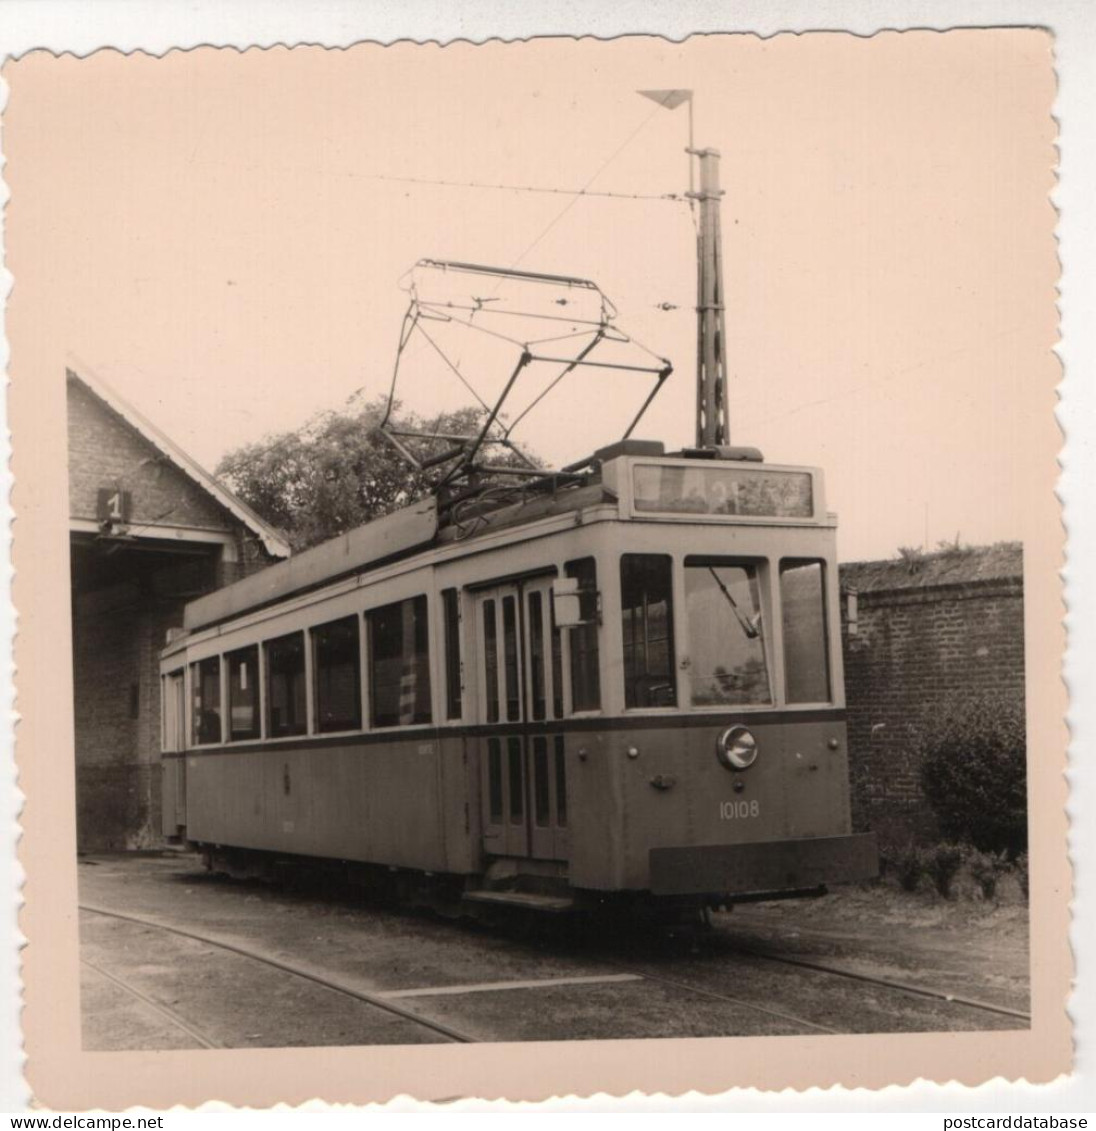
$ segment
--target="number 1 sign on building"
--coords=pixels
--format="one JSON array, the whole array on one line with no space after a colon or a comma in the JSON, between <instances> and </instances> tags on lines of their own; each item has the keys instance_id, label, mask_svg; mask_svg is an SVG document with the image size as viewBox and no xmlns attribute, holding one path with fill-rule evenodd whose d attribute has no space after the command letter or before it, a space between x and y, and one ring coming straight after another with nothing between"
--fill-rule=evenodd
<instances>
[{"instance_id":1,"label":"number 1 sign on building","mask_svg":"<svg viewBox=\"0 0 1096 1131\"><path fill-rule=\"evenodd\" d=\"M97 489L97 509L96 516L101 530L105 532L119 531L129 523L131 492L108 487Z\"/></svg>"}]
</instances>

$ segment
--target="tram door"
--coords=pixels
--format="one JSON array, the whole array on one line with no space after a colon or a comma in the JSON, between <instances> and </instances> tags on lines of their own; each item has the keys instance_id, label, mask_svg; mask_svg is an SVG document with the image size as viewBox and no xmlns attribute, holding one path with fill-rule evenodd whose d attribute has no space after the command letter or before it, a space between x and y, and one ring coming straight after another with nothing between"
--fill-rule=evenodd
<instances>
[{"instance_id":1,"label":"tram door","mask_svg":"<svg viewBox=\"0 0 1096 1131\"><path fill-rule=\"evenodd\" d=\"M548 859L567 859L567 807L564 740L557 723L563 717L561 637L552 623L550 577L481 591L476 598L479 677L479 721L488 727L481 744L483 816L485 847L490 854Z\"/></svg>"}]
</instances>

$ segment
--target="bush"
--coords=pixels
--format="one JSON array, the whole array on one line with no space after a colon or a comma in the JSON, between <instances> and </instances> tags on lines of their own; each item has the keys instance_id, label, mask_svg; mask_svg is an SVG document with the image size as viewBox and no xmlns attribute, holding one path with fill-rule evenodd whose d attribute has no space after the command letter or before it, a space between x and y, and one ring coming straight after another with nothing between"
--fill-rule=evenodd
<instances>
[{"instance_id":1,"label":"bush","mask_svg":"<svg viewBox=\"0 0 1096 1131\"><path fill-rule=\"evenodd\" d=\"M1026 745L1023 705L1018 696L985 695L959 697L932 712L914 740L921 762L921 787L934 811L943 835L950 840L968 842L985 853L1005 853L1010 861L1027 848L1026 801Z\"/></svg>"},{"instance_id":2,"label":"bush","mask_svg":"<svg viewBox=\"0 0 1096 1131\"><path fill-rule=\"evenodd\" d=\"M925 853L917 847L911 845L899 851L894 858L894 869L902 889L908 892L916 891L925 873Z\"/></svg>"},{"instance_id":3,"label":"bush","mask_svg":"<svg viewBox=\"0 0 1096 1131\"><path fill-rule=\"evenodd\" d=\"M985 900L990 901L995 899L998 880L1001 874L1009 869L1009 865L1004 855L975 851L970 855L969 864L971 876L978 885Z\"/></svg>"},{"instance_id":4,"label":"bush","mask_svg":"<svg viewBox=\"0 0 1096 1131\"><path fill-rule=\"evenodd\" d=\"M1029 894L1029 866L1028 853L1025 851L1018 856L1014 863L1019 884L1024 897L1027 898Z\"/></svg>"},{"instance_id":5,"label":"bush","mask_svg":"<svg viewBox=\"0 0 1096 1131\"><path fill-rule=\"evenodd\" d=\"M932 879L938 893L945 899L951 898L953 882L963 862L964 853L960 845L944 843L937 846L928 854L925 869Z\"/></svg>"}]
</instances>

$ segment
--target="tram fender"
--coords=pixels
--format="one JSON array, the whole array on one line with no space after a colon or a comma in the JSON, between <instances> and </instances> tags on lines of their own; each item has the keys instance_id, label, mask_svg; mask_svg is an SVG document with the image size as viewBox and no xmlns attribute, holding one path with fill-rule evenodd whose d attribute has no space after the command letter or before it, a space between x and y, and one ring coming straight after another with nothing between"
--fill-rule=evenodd
<instances>
[{"instance_id":1,"label":"tram fender","mask_svg":"<svg viewBox=\"0 0 1096 1131\"><path fill-rule=\"evenodd\" d=\"M740 895L807 889L827 884L872 879L878 875L878 851L875 833L733 844L653 848L649 853L651 890L654 895L712 894Z\"/></svg>"}]
</instances>

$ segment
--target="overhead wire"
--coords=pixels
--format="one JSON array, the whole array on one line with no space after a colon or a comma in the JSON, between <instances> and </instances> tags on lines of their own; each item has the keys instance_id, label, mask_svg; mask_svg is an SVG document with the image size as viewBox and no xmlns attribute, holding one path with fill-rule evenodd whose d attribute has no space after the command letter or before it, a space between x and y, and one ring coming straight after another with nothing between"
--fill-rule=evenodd
<instances>
[{"instance_id":1,"label":"overhead wire","mask_svg":"<svg viewBox=\"0 0 1096 1131\"><path fill-rule=\"evenodd\" d=\"M542 194L595 197L600 198L687 203L686 194L676 193L650 194L617 192L606 190L593 190L588 188L574 189L546 186L536 186L426 178L380 174L364 174L364 179L431 186L454 187Z\"/></svg>"},{"instance_id":2,"label":"overhead wire","mask_svg":"<svg viewBox=\"0 0 1096 1131\"><path fill-rule=\"evenodd\" d=\"M1013 327L942 353L933 354L909 365L903 366L852 387L814 400L801 403L790 409L765 417L753 423L753 427L760 427L858 394L872 391L882 386L888 385L910 374L983 347L988 342L1017 333L1017 329Z\"/></svg>"},{"instance_id":3,"label":"overhead wire","mask_svg":"<svg viewBox=\"0 0 1096 1131\"><path fill-rule=\"evenodd\" d=\"M574 196L510 265L510 269L517 267L563 218L588 191L590 186L638 135L664 106L665 99L656 103L652 110L598 168L585 183L580 193Z\"/></svg>"},{"instance_id":4,"label":"overhead wire","mask_svg":"<svg viewBox=\"0 0 1096 1131\"><path fill-rule=\"evenodd\" d=\"M633 141L663 107L664 100L656 103L652 109L597 168L579 190L558 189L553 187L515 186L474 182L459 182L440 179L402 177L380 174L373 175L372 179L404 183L432 184L441 186L548 193L573 197L564 206L509 265L508 270L515 270L564 218L583 196L613 198L680 201L690 199L676 194L653 196L642 194L623 194L591 189L593 183ZM419 313L442 318L519 346L528 354L529 346L499 332L473 322L474 317L486 313L517 313L484 309L483 299L478 299L467 320L453 315L454 304L431 303L416 295L412 301ZM534 407L559 385L560 381L581 362L565 363L563 359L540 359L548 361L558 360L565 367L515 421L504 427L504 435L508 436L519 421ZM425 333L430 344L468 388L468 382L436 342L427 335L416 318L417 328ZM580 355L584 354L605 336L610 327L604 312L594 339ZM585 319L542 315L538 316L547 320L569 323L573 330L584 323ZM641 343L636 343L643 352L664 362L666 361ZM500 276L491 295L496 295L505 281ZM650 395L640 411L640 416L650 402ZM390 413L395 383L395 373L389 408ZM400 355L408 342L401 341ZM501 409L501 403L494 408L497 414ZM554 340L561 340L571 335L562 335ZM660 377L655 390L663 383ZM482 405L482 399L474 393Z\"/></svg>"},{"instance_id":5,"label":"overhead wire","mask_svg":"<svg viewBox=\"0 0 1096 1131\"><path fill-rule=\"evenodd\" d=\"M579 191L571 193L573 197L540 232L518 257L508 265L510 270L515 269L558 224L584 195L601 195L589 187L631 143L663 107L665 100L656 103L654 107L587 180ZM552 391L567 374L573 370L573 366L566 366L532 404L526 408L526 413ZM637 343L644 352L657 356L641 343ZM495 289L496 295L503 281L500 279ZM515 421L510 425L511 431L519 421ZM608 326L603 323L603 332Z\"/></svg>"},{"instance_id":6,"label":"overhead wire","mask_svg":"<svg viewBox=\"0 0 1096 1131\"><path fill-rule=\"evenodd\" d=\"M664 106L665 99L655 103L652 109L594 172L579 190L532 186L512 186L474 182L462 182L436 178L399 177L387 174L369 174L370 179L394 182L488 189L510 189L514 191L541 192L573 196L569 201L509 266L510 271L520 264L565 216L583 196L687 202L692 212L693 202L690 197L679 194L662 194L658 195L613 193L606 190L593 190L589 187L627 147ZM636 344L652 356L659 356L641 343ZM493 294L497 294L503 283L501 278L496 284ZM403 272L399 280L401 287L408 272ZM421 307L430 307L428 303L420 303ZM560 321L573 321L567 318Z\"/></svg>"}]
</instances>

